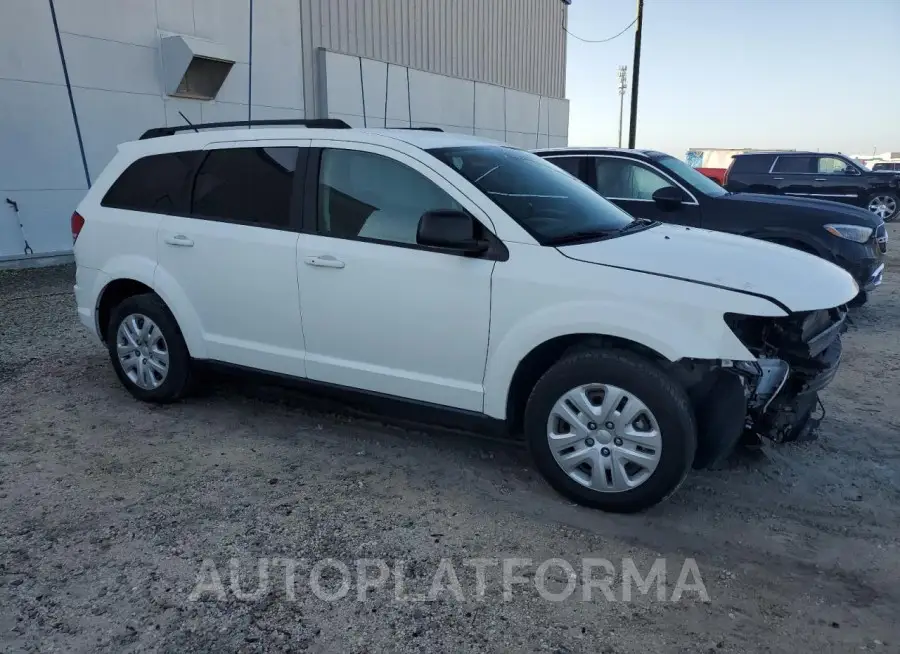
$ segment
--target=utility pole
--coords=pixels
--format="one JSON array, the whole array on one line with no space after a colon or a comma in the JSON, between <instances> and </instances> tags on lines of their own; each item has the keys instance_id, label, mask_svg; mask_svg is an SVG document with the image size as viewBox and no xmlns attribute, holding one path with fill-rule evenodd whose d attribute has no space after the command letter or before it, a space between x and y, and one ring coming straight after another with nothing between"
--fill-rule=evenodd
<instances>
[{"instance_id":1,"label":"utility pole","mask_svg":"<svg viewBox=\"0 0 900 654\"><path fill-rule=\"evenodd\" d=\"M637 0L637 14L635 35L633 69L631 96L630 118L629 141L629 148L635 148L638 101L639 71L640 65L641 43L643 12L643 0Z\"/></svg>"},{"instance_id":2,"label":"utility pole","mask_svg":"<svg viewBox=\"0 0 900 654\"><path fill-rule=\"evenodd\" d=\"M622 147L623 116L624 102L624 97L627 86L627 66L623 65L619 65L617 74L618 78L618 93L620 97L619 130L618 128L618 148Z\"/></svg>"}]
</instances>

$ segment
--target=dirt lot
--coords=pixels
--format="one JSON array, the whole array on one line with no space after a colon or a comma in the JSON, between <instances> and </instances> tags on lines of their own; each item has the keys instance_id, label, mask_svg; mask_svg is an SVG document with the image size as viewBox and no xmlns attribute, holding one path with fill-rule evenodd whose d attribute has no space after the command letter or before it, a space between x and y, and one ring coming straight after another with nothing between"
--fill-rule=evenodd
<instances>
[{"instance_id":1,"label":"dirt lot","mask_svg":"<svg viewBox=\"0 0 900 654\"><path fill-rule=\"evenodd\" d=\"M889 264L886 282L846 335L844 367L823 399L829 412L819 442L777 449L761 460L745 460L724 471L693 474L672 501L640 516L612 516L572 506L546 487L517 446L466 435L388 425L295 392L216 379L199 397L162 409L137 403L119 385L102 349L76 324L71 267L0 274L0 648L4 651L380 651L635 652L900 652L900 285ZM597 590L584 602L581 560L602 556L621 574L629 557L643 576L658 557L666 558L668 600L687 556L695 560L709 597L688 589L679 601L659 601L654 590L625 601L622 575L612 582L613 602ZM334 601L321 600L310 587L310 565L330 557L348 565L353 576L347 596ZM541 561L561 557L577 570L576 591L561 603L543 599L536 586ZM285 588L285 566L271 564L269 591L241 600L230 586L229 560L236 559L244 593L258 585L254 570L260 557L297 559L294 597ZM499 568L488 568L480 596L474 572L462 562L474 557L523 557L526 581L504 599ZM420 595L428 590L444 557L458 576L463 598L445 591L429 602L396 600L396 579ZM380 559L404 569L358 602L354 568L359 558ZM199 578L212 584L213 565L226 589L189 598ZM341 577L333 567L321 579L327 593L339 588ZM558 566L545 586L554 593L568 581ZM900 229L891 229L893 269L897 270Z\"/></svg>"}]
</instances>

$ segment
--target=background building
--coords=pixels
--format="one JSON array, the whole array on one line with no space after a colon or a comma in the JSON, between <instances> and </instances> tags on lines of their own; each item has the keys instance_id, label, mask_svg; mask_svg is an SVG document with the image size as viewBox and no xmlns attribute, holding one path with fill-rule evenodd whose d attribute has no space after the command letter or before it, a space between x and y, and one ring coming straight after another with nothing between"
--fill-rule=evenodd
<instances>
[{"instance_id":1,"label":"background building","mask_svg":"<svg viewBox=\"0 0 900 654\"><path fill-rule=\"evenodd\" d=\"M566 5L560 0L1 0L0 11L0 263L71 255L70 216L78 201L115 152L118 143L136 138L149 127L184 123L181 112L192 122L282 118L338 117L355 126L431 126L498 139L522 147L558 146L567 144L568 104L564 98Z\"/></svg>"}]
</instances>

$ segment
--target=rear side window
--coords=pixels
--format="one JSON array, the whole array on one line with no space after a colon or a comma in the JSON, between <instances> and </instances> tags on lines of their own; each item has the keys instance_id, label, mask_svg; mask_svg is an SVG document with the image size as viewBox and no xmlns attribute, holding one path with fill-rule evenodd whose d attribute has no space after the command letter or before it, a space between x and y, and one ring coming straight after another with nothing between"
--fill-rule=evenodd
<instances>
[{"instance_id":1,"label":"rear side window","mask_svg":"<svg viewBox=\"0 0 900 654\"><path fill-rule=\"evenodd\" d=\"M195 151L187 151L148 156L137 160L130 165L113 184L102 199L101 205L105 207L166 214L179 212L186 208L191 176L204 153Z\"/></svg>"},{"instance_id":2,"label":"rear side window","mask_svg":"<svg viewBox=\"0 0 900 654\"><path fill-rule=\"evenodd\" d=\"M778 173L795 173L797 174L817 172L817 167L816 158L808 156L779 156L775 162L773 172Z\"/></svg>"},{"instance_id":3,"label":"rear side window","mask_svg":"<svg viewBox=\"0 0 900 654\"><path fill-rule=\"evenodd\" d=\"M290 147L274 147L270 148L236 148L211 150L199 170L193 188L190 215L200 218L252 224L265 227L288 228L290 221L290 210L293 180L300 148Z\"/></svg>"},{"instance_id":4,"label":"rear side window","mask_svg":"<svg viewBox=\"0 0 900 654\"><path fill-rule=\"evenodd\" d=\"M733 163L731 166L731 174L739 173L762 174L769 172L775 159L775 155L738 155L733 158Z\"/></svg>"}]
</instances>

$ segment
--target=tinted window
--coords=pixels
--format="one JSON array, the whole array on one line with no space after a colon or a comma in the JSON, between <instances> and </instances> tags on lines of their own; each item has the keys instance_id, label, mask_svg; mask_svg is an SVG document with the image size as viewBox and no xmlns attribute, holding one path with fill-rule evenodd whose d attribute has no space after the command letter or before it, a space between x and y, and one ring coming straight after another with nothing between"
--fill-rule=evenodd
<instances>
[{"instance_id":1,"label":"tinted window","mask_svg":"<svg viewBox=\"0 0 900 654\"><path fill-rule=\"evenodd\" d=\"M605 197L617 199L636 200L650 200L655 191L666 186L672 186L670 181L636 162L618 158L598 157L594 159L596 174L596 190Z\"/></svg>"},{"instance_id":2,"label":"tinted window","mask_svg":"<svg viewBox=\"0 0 900 654\"><path fill-rule=\"evenodd\" d=\"M584 158L569 156L559 157L555 156L547 158L548 161L576 177L581 177L581 164Z\"/></svg>"},{"instance_id":3,"label":"tinted window","mask_svg":"<svg viewBox=\"0 0 900 654\"><path fill-rule=\"evenodd\" d=\"M292 185L299 149L290 147L277 148L240 148L211 150L199 171L193 187L191 214L198 217L228 221L256 224L269 227L284 228L289 225Z\"/></svg>"},{"instance_id":4,"label":"tinted window","mask_svg":"<svg viewBox=\"0 0 900 654\"><path fill-rule=\"evenodd\" d=\"M768 173L775 159L775 155L738 155L733 158L733 163L731 166L731 173Z\"/></svg>"},{"instance_id":5,"label":"tinted window","mask_svg":"<svg viewBox=\"0 0 900 654\"><path fill-rule=\"evenodd\" d=\"M186 209L190 178L196 165L205 153L195 151L160 154L142 158L132 163L115 182L104 196L101 206L166 214L181 211Z\"/></svg>"},{"instance_id":6,"label":"tinted window","mask_svg":"<svg viewBox=\"0 0 900 654\"><path fill-rule=\"evenodd\" d=\"M415 244L418 225L421 216L428 211L444 209L463 211L462 207L446 193L418 172L399 162L383 156L359 151L334 149L323 151L318 195L319 207L318 227L321 234L344 238L357 237L404 244Z\"/></svg>"},{"instance_id":7,"label":"tinted window","mask_svg":"<svg viewBox=\"0 0 900 654\"><path fill-rule=\"evenodd\" d=\"M501 146L477 146L429 150L433 155L463 176L544 245L583 234L600 233L612 235L635 222L631 216L602 197L588 186L548 161L528 152Z\"/></svg>"},{"instance_id":8,"label":"tinted window","mask_svg":"<svg viewBox=\"0 0 900 654\"><path fill-rule=\"evenodd\" d=\"M810 173L815 172L816 167L815 158L808 156L779 156L776 161L773 170L776 173Z\"/></svg>"}]
</instances>

